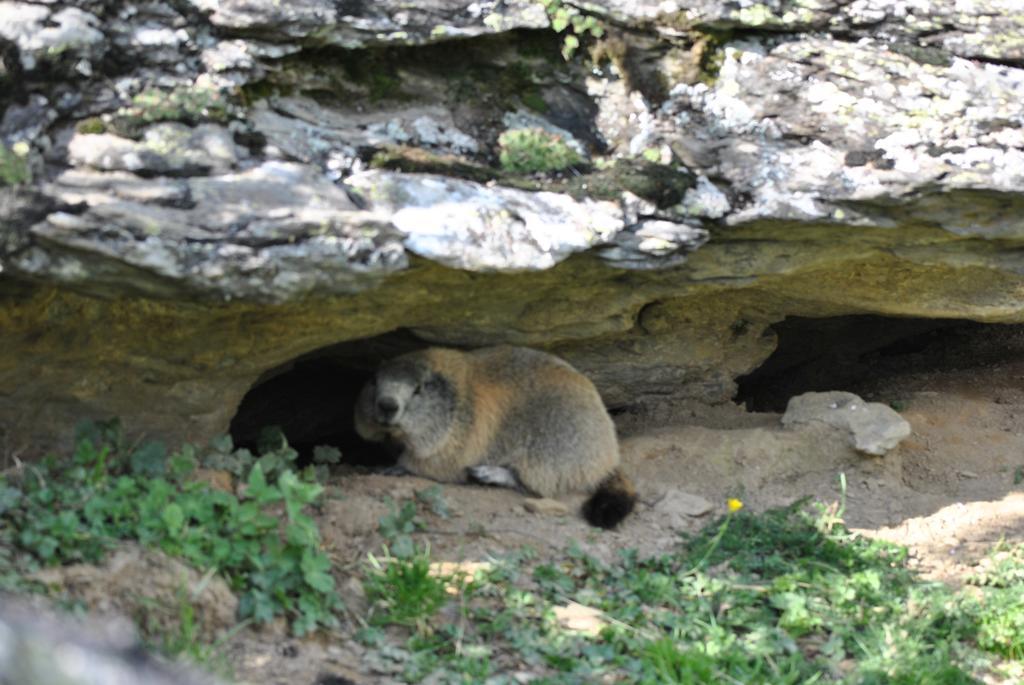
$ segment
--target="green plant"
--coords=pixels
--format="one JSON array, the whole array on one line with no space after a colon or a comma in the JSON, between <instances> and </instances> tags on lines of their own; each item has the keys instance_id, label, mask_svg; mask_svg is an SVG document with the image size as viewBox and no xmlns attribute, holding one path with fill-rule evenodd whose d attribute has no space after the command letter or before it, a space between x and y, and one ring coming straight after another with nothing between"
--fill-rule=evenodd
<instances>
[{"instance_id":1,"label":"green plant","mask_svg":"<svg viewBox=\"0 0 1024 685\"><path fill-rule=\"evenodd\" d=\"M966 579L973 585L1003 588L1011 587L1024 583L1024 544L1011 545L1002 540L996 543L979 565L979 570Z\"/></svg>"},{"instance_id":2,"label":"green plant","mask_svg":"<svg viewBox=\"0 0 1024 685\"><path fill-rule=\"evenodd\" d=\"M1017 660L1024 659L1024 587L1015 585L1010 587L1000 588L989 588L978 597L968 597L963 600L963 610L977 625L977 643L980 648Z\"/></svg>"},{"instance_id":3,"label":"green plant","mask_svg":"<svg viewBox=\"0 0 1024 685\"><path fill-rule=\"evenodd\" d=\"M412 536L417 531L424 530L425 524L420 515L421 506L440 518L448 518L450 514L448 503L444 499L441 486L435 485L423 490L415 491L413 499L398 503L391 499L387 499L388 513L381 517L378 530L387 543L389 554L399 558L409 558L418 552Z\"/></svg>"},{"instance_id":4,"label":"green plant","mask_svg":"<svg viewBox=\"0 0 1024 685\"><path fill-rule=\"evenodd\" d=\"M548 14L552 29L557 33L567 32L563 38L562 53L563 58L568 61L580 46L580 38L588 34L594 38L599 38L604 35L605 29L594 15L585 14L575 7L565 3L561 0L539 0Z\"/></svg>"},{"instance_id":5,"label":"green plant","mask_svg":"<svg viewBox=\"0 0 1024 685\"><path fill-rule=\"evenodd\" d=\"M527 670L546 683L614 682L659 683L764 683L774 685L811 683L960 685L979 682L975 676L993 664L980 648L1013 659L1018 658L1022 594L995 596L986 593L1015 589L1024 560L1004 548L987 577L1008 587L983 586L985 602L969 601L972 593L957 593L940 584L922 582L907 568L904 548L858 537L842 525L842 499L835 505L808 506L806 502L758 514L741 511L737 500L725 516L663 555L643 559L634 551L624 551L617 560L597 560L573 544L554 558L538 559L536 554L515 554L478 571L472 582L445 597L431 575L427 551L370 566L366 592L374 601L370 622L415 626L413 633L365 632L372 651L406 682L479 682L487 677L503 683L512 671ZM559 616L569 606L588 608L600 627L587 633L567 623ZM454 605L436 614L445 601ZM393 615L402 606L409 613Z\"/></svg>"},{"instance_id":6,"label":"green plant","mask_svg":"<svg viewBox=\"0 0 1024 685\"><path fill-rule=\"evenodd\" d=\"M399 506L395 501L388 500L389 512L382 517L379 524L379 531L390 546L390 553L397 558L405 558L413 556L417 551L411 534L423 528L423 521L419 518L416 503L413 499L406 501Z\"/></svg>"},{"instance_id":7,"label":"green plant","mask_svg":"<svg viewBox=\"0 0 1024 685\"><path fill-rule=\"evenodd\" d=\"M204 121L226 122L234 115L235 107L228 95L212 88L202 87L178 87L168 90L152 87L133 96L131 103L121 108L103 124L104 130L124 136L133 137L140 136L144 128L150 124L166 121L179 121L193 126Z\"/></svg>"},{"instance_id":8,"label":"green plant","mask_svg":"<svg viewBox=\"0 0 1024 685\"><path fill-rule=\"evenodd\" d=\"M9 148L0 141L0 187L5 185L12 186L28 183L32 181L32 173L28 158L30 150L29 145L22 140Z\"/></svg>"},{"instance_id":9,"label":"green plant","mask_svg":"<svg viewBox=\"0 0 1024 685\"><path fill-rule=\"evenodd\" d=\"M558 135L536 128L514 129L506 131L499 136L498 142L500 150L499 160L504 170L515 174L527 174L558 171L582 163L581 157Z\"/></svg>"},{"instance_id":10,"label":"green plant","mask_svg":"<svg viewBox=\"0 0 1024 685\"><path fill-rule=\"evenodd\" d=\"M367 597L373 604L375 612L370 617L372 623L380 625L391 623L409 626L417 626L435 613L447 600L446 585L448 578L432 573L429 549L420 550L409 556L401 558L390 555L385 547L385 554L379 558L371 554L368 558L371 568L363 582Z\"/></svg>"},{"instance_id":11,"label":"green plant","mask_svg":"<svg viewBox=\"0 0 1024 685\"><path fill-rule=\"evenodd\" d=\"M170 120L197 121L202 120L226 121L227 117L227 103L223 96L214 90L207 88L192 88L181 87L168 91L152 88L146 90L133 97L132 106L126 114L139 118L146 123Z\"/></svg>"},{"instance_id":12,"label":"green plant","mask_svg":"<svg viewBox=\"0 0 1024 685\"><path fill-rule=\"evenodd\" d=\"M996 544L980 565L980 570L968 578L968 582L981 588L979 592L965 595L960 602L964 612L977 623L977 641L981 648L996 652L1013 659L1024 659L1024 545L1010 545L1004 542Z\"/></svg>"},{"instance_id":13,"label":"green plant","mask_svg":"<svg viewBox=\"0 0 1024 685\"><path fill-rule=\"evenodd\" d=\"M83 134L101 134L106 131L106 127L101 118L93 116L79 121L75 127L77 132Z\"/></svg>"},{"instance_id":14,"label":"green plant","mask_svg":"<svg viewBox=\"0 0 1024 685\"><path fill-rule=\"evenodd\" d=\"M82 561L97 562L120 540L135 540L182 558L198 569L217 569L240 595L240 618L266 621L283 614L291 620L293 632L300 635L319 626L335 626L339 600L330 571L330 561L320 548L319 529L306 510L317 502L323 489L319 484L304 482L286 466L276 470L276 479L267 479L262 463L277 465L290 461L286 444L257 458L247 470L244 493L238 496L190 479L204 451L189 444L167 456L162 445L151 443L126 447L117 422L81 426L75 452L69 460L51 458L25 468L16 481L0 484L4 504L0 514L0 536L13 546L13 558L6 562L9 573L26 574L42 566ZM226 449L223 440L211 451Z\"/></svg>"},{"instance_id":15,"label":"green plant","mask_svg":"<svg viewBox=\"0 0 1024 685\"><path fill-rule=\"evenodd\" d=\"M420 507L424 507L437 516L446 518L451 514L439 485L415 492L414 497L399 504L389 500L389 512L381 518L379 532L386 541L382 556L368 555L368 570L362 582L367 598L371 602L370 627L360 632L363 642L380 642L382 635L373 631L372 626L392 624L416 628L417 634L433 632L426 628L428 620L449 600L450 593L463 593L472 581L457 574L453 576L442 572L432 564L429 546L417 546L411 535L425 526L419 515ZM435 662L434 656L419 648L421 659L415 659L407 665L410 673L423 674L428 662Z\"/></svg>"}]
</instances>

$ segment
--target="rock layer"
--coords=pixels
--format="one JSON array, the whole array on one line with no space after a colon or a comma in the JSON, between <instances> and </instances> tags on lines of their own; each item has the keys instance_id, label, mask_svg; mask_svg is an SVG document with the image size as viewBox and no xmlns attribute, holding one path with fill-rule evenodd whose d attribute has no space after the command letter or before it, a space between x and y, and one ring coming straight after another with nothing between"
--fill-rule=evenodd
<instances>
[{"instance_id":1,"label":"rock layer","mask_svg":"<svg viewBox=\"0 0 1024 685\"><path fill-rule=\"evenodd\" d=\"M501 342L535 345L560 353L593 377L611 407L686 399L723 403L734 395L736 378L756 367L774 348L770 325L785 318L863 314L1024 322L1024 101L1024 13L1005 0L958 3L815 2L753 3L593 2L565 8L597 20L598 32L560 28L537 2L336 3L327 0L176 3L18 2L0 1L0 449L7 455L28 454L59 442L78 418L119 414L135 430L172 439L203 439L225 430L246 391L304 354L401 329L424 342L473 346ZM514 173L501 166L503 132L532 128L574 151L576 166L545 175ZM568 62L566 35L583 41Z\"/></svg>"}]
</instances>

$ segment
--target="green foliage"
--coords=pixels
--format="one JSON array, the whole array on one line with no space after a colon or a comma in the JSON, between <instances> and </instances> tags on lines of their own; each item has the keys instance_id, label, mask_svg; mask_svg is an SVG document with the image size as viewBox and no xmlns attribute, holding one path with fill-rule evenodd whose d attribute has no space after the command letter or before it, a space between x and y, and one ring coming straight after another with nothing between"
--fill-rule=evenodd
<instances>
[{"instance_id":1,"label":"green foliage","mask_svg":"<svg viewBox=\"0 0 1024 685\"><path fill-rule=\"evenodd\" d=\"M660 148L650 147L649 148L645 148L641 154L644 160L655 164L660 163L662 156Z\"/></svg>"},{"instance_id":2,"label":"green foliage","mask_svg":"<svg viewBox=\"0 0 1024 685\"><path fill-rule=\"evenodd\" d=\"M413 499L404 501L400 504L389 498L387 504L389 509L388 513L381 517L379 524L379 532L388 545L388 554L400 559L410 558L418 552L412 536L417 531L423 530L425 526L423 519L419 516L421 506L440 518L448 518L450 511L439 484L416 492Z\"/></svg>"},{"instance_id":3,"label":"green foliage","mask_svg":"<svg viewBox=\"0 0 1024 685\"><path fill-rule=\"evenodd\" d=\"M10 149L0 141L0 186L13 186L32 182L32 175L28 160L29 147L24 143L16 144Z\"/></svg>"},{"instance_id":4,"label":"green foliage","mask_svg":"<svg viewBox=\"0 0 1024 685\"><path fill-rule=\"evenodd\" d=\"M380 519L379 532L388 542L390 546L390 553L395 557L400 559L412 557L417 551L411 534L423 528L423 522L419 517L415 501L406 501L400 506L393 501L388 501L389 512Z\"/></svg>"},{"instance_id":5,"label":"green foliage","mask_svg":"<svg viewBox=\"0 0 1024 685\"><path fill-rule=\"evenodd\" d=\"M449 507L443 496L441 486L435 485L415 493L414 498L400 503L389 501L389 512L380 519L379 532L386 542L382 557L368 555L369 571L362 582L367 597L371 602L372 610L369 620L372 625L393 624L419 628L448 601L448 590L455 579L436 572L432 568L429 547L415 545L412 535L425 527L420 514L421 506L442 519L450 515ZM377 639L379 634L370 633L362 637Z\"/></svg>"},{"instance_id":6,"label":"green foliage","mask_svg":"<svg viewBox=\"0 0 1024 685\"><path fill-rule=\"evenodd\" d=\"M968 582L974 585L1001 588L1012 587L1016 585L1024 585L1024 544L1011 545L1004 542L998 542L992 549L985 559L981 562L979 570L968 578Z\"/></svg>"},{"instance_id":7,"label":"green foliage","mask_svg":"<svg viewBox=\"0 0 1024 685\"><path fill-rule=\"evenodd\" d=\"M134 96L130 105L121 108L106 122L101 122L104 130L124 136L137 137L148 124L166 121L178 121L191 125L209 121L226 122L234 115L235 107L224 94L214 89L178 87L171 90L148 88ZM87 128L97 130L96 124L88 124Z\"/></svg>"},{"instance_id":8,"label":"green foliage","mask_svg":"<svg viewBox=\"0 0 1024 685\"><path fill-rule=\"evenodd\" d=\"M588 35L598 39L604 35L605 30L596 17L583 13L574 6L563 4L562 0L540 0L548 15L551 23L551 28L557 33L566 33L563 38L562 55L565 60L570 60L580 45L580 39Z\"/></svg>"},{"instance_id":9,"label":"green foliage","mask_svg":"<svg viewBox=\"0 0 1024 685\"><path fill-rule=\"evenodd\" d=\"M97 117L89 117L78 122L75 127L77 132L83 134L103 134L106 130L106 126L101 118Z\"/></svg>"},{"instance_id":10,"label":"green foliage","mask_svg":"<svg viewBox=\"0 0 1024 685\"><path fill-rule=\"evenodd\" d=\"M244 494L238 496L189 479L205 454L190 444L167 456L164 446L151 442L130 448L124 445L118 423L112 422L80 426L76 450L69 460L49 459L26 468L17 481L0 482L0 549L8 542L16 552L0 564L0 575L26 573L42 566L82 561L97 562L120 540L135 540L181 558L200 569L217 569L240 595L240 618L267 621L282 613L290 619L295 634L338 623L334 613L340 606L328 560L321 550L317 523L305 512L318 501L323 489L318 483L302 481L289 467L294 453L284 442L255 459L244 450L231 451L230 440L219 440L206 451L211 457L231 461L245 477Z\"/></svg>"},{"instance_id":11,"label":"green foliage","mask_svg":"<svg viewBox=\"0 0 1024 685\"><path fill-rule=\"evenodd\" d=\"M989 588L978 597L968 597L963 600L962 609L977 625L977 645L983 649L998 653L1011 659L1019 660L1024 659L1024 588L1020 584L1008 587Z\"/></svg>"},{"instance_id":12,"label":"green foliage","mask_svg":"<svg viewBox=\"0 0 1024 685\"><path fill-rule=\"evenodd\" d=\"M502 167L505 171L517 174L527 174L558 171L580 164L582 160L577 152L570 147L561 137L538 128L508 130L500 135L498 141L500 150L499 159Z\"/></svg>"},{"instance_id":13,"label":"green foliage","mask_svg":"<svg viewBox=\"0 0 1024 685\"><path fill-rule=\"evenodd\" d=\"M659 683L811 683L960 685L975 682L993 663L979 648L1011 659L1020 659L1024 592L1018 579L1024 574L1024 551L1004 549L985 575L984 594L956 592L941 584L921 582L906 566L906 550L893 545L864 539L849 532L840 521L842 506L817 506L815 514L801 503L756 515L737 509L685 541L671 553L646 559L626 550L616 562L600 562L573 545L562 557L539 562L527 554L507 558L444 597L439 579L431 577L427 551L371 565L365 587L374 604L370 624L398 623L415 629L406 639L378 630L364 631L365 642L407 682L476 682L505 676L494 673L496 666L539 674L543 683L618 682ZM591 608L603 626L597 634L570 630L555 614L571 602ZM390 521L391 529L407 528L415 513L410 508ZM434 614L446 601L452 604L439 618Z\"/></svg>"},{"instance_id":14,"label":"green foliage","mask_svg":"<svg viewBox=\"0 0 1024 685\"><path fill-rule=\"evenodd\" d=\"M306 480L321 482L326 481L329 474L329 469L331 465L335 465L341 462L342 453L337 448L330 446L316 446L313 451L312 460L312 464L305 469L303 475Z\"/></svg>"},{"instance_id":15,"label":"green foliage","mask_svg":"<svg viewBox=\"0 0 1024 685\"><path fill-rule=\"evenodd\" d=\"M545 114L551 109L543 98L540 93L534 90L529 90L521 94L520 99L525 106L530 109L541 114Z\"/></svg>"},{"instance_id":16,"label":"green foliage","mask_svg":"<svg viewBox=\"0 0 1024 685\"><path fill-rule=\"evenodd\" d=\"M429 550L421 550L401 559L387 554L379 559L373 555L369 556L371 571L363 581L367 597L373 603L374 613L370 615L371 623L415 626L436 613L447 600L446 578L432 574Z\"/></svg>"},{"instance_id":17,"label":"green foliage","mask_svg":"<svg viewBox=\"0 0 1024 685\"><path fill-rule=\"evenodd\" d=\"M1009 545L999 542L981 564L981 569L967 581L982 587L981 592L966 594L961 603L964 612L977 622L978 628L977 640L980 647L1017 660L1024 659L1024 545Z\"/></svg>"},{"instance_id":18,"label":"green foliage","mask_svg":"<svg viewBox=\"0 0 1024 685\"><path fill-rule=\"evenodd\" d=\"M227 117L227 103L216 91L210 89L181 87L166 91L153 88L145 90L134 97L132 101L132 113L143 121L149 123L161 121L197 121L202 120L225 121Z\"/></svg>"}]
</instances>

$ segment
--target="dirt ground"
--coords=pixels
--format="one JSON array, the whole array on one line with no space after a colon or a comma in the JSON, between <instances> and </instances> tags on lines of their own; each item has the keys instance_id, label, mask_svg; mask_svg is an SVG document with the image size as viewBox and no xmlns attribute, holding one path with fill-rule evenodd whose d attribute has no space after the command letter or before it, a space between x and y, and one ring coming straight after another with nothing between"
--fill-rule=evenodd
<instances>
[{"instance_id":1,"label":"dirt ground","mask_svg":"<svg viewBox=\"0 0 1024 685\"><path fill-rule=\"evenodd\" d=\"M565 498L565 512L531 513L526 498L514 492L466 485L442 485L442 492L453 513L448 519L428 515L426 537L434 558L445 561L480 561L527 544L544 557L575 541L594 557L609 558L622 548L637 548L642 555L668 550L679 541L679 533L694 531L725 511L727 497L739 497L750 510L758 511L808 496L825 503L841 500L839 475L845 473L845 521L858 532L908 545L915 565L925 577L958 584L997 541L1024 542L1024 483L1019 483L1024 472L1024 362L1011 361L937 372L907 367L905 372L859 384L865 399L894 403L912 426L912 435L885 457L864 457L847 446L845 437L824 428L782 429L778 414L748 413L738 406L678 411L672 424L651 425L651 417L619 416L623 456L642 496L638 510L615 531L598 531L587 526L576 513L581 499ZM232 661L240 678L253 683L313 683L324 674L358 683L387 681L357 645L345 640L293 641L267 631L242 636L233 644ZM383 542L375 530L389 498L402 500L435 484L419 478L347 473L334 477L345 498L329 503L322 522L327 543L339 567L354 572ZM358 611L363 597L354 576L342 585L347 604Z\"/></svg>"}]
</instances>

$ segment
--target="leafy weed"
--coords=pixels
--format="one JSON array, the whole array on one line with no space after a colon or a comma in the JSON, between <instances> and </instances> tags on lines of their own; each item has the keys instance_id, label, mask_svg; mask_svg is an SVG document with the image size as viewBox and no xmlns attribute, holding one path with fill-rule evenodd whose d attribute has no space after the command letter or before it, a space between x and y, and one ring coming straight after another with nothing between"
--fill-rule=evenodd
<instances>
[{"instance_id":1,"label":"leafy weed","mask_svg":"<svg viewBox=\"0 0 1024 685\"><path fill-rule=\"evenodd\" d=\"M282 441L255 458L244 450L233 450L229 439L221 439L204 450L188 444L169 455L159 443L126 446L116 421L80 426L75 453L68 459L49 458L23 468L17 476L0 482L0 576L6 586L43 566L81 562L96 563L121 540L135 540L181 558L199 569L216 569L240 596L240 618L265 622L284 614L291 622L293 633L300 635L320 627L335 627L340 603L328 558L322 551L319 529L307 510L318 503L323 487L301 479L291 468L294 451ZM220 490L190 478L207 454L215 461L234 464L233 473L246 475L239 494Z\"/></svg>"}]
</instances>

